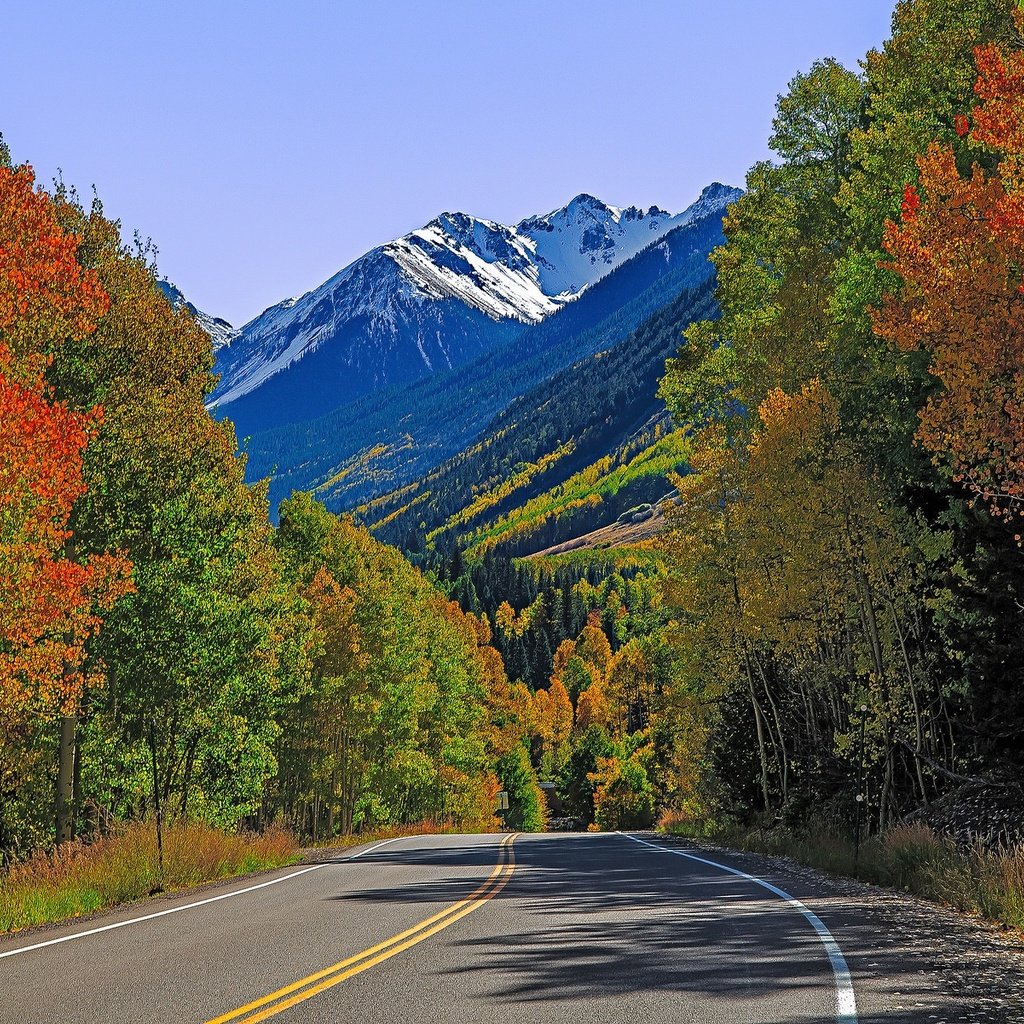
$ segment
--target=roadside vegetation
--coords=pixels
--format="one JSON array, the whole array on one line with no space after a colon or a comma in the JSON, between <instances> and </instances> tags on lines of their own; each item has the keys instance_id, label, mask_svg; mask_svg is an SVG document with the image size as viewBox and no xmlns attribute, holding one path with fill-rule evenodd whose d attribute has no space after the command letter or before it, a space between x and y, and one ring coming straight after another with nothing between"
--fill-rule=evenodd
<instances>
[{"instance_id":1,"label":"roadside vegetation","mask_svg":"<svg viewBox=\"0 0 1024 1024\"><path fill-rule=\"evenodd\" d=\"M163 869L161 873L154 825L137 822L117 828L114 832L89 844L78 841L66 843L50 852L39 851L0 875L0 933L76 917L146 897L158 890L175 891L217 879L284 866L298 859L298 849L291 835L275 827L258 834L244 833L229 834L198 822L172 826L163 831Z\"/></svg>"},{"instance_id":2,"label":"roadside vegetation","mask_svg":"<svg viewBox=\"0 0 1024 1024\"><path fill-rule=\"evenodd\" d=\"M988 848L980 842L965 849L920 823L898 825L881 835L868 838L858 851L853 840L837 833L835 824L813 823L796 830L730 825L698 824L670 811L659 821L659 829L667 833L770 856L783 856L832 874L905 891L1012 928L1024 934L1024 846Z\"/></svg>"},{"instance_id":3,"label":"roadside vegetation","mask_svg":"<svg viewBox=\"0 0 1024 1024\"><path fill-rule=\"evenodd\" d=\"M150 819L159 805L170 827L208 826L230 832L280 826L311 843L431 819L457 822L466 829L491 827L505 758L525 740L524 725L502 705L511 687L487 622L465 612L400 553L302 493L281 504L279 528L271 526L265 484L248 485L233 426L211 418L204 404L214 383L211 342L185 308L172 308L160 287L149 248L123 244L120 226L61 187L42 189L29 165L15 165L0 141L0 863L15 866L40 850L74 841L103 842L127 823Z\"/></svg>"}]
</instances>

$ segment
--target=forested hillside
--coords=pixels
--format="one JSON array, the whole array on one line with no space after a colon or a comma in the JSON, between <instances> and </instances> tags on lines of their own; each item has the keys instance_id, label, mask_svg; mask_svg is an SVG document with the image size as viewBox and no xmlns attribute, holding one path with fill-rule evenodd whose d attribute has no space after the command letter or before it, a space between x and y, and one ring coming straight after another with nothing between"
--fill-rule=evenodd
<instances>
[{"instance_id":1,"label":"forested hillside","mask_svg":"<svg viewBox=\"0 0 1024 1024\"><path fill-rule=\"evenodd\" d=\"M694 289L687 289L615 346L561 370L510 403L490 424L474 444L432 471L416 483L372 501L357 510L370 529L382 537L421 551L428 542L438 547L469 546L498 519L552 489L564 485L582 471L604 459L599 475L603 476L611 466L630 462L664 435L669 416L655 391L667 357L675 352L684 328L713 314L712 283ZM575 517L566 512L557 519L562 532L585 528L595 518L611 518L629 504L672 490L663 473L642 488L623 488L616 501L581 504ZM520 544L546 545L520 532ZM667 468L682 468L684 458Z\"/></svg>"}]
</instances>

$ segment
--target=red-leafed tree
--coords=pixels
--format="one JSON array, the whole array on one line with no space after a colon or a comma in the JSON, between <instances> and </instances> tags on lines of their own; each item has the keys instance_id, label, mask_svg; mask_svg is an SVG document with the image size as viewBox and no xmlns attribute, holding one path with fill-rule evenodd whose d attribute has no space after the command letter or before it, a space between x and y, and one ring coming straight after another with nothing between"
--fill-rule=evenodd
<instances>
[{"instance_id":1,"label":"red-leafed tree","mask_svg":"<svg viewBox=\"0 0 1024 1024\"><path fill-rule=\"evenodd\" d=\"M1024 53L990 45L975 49L975 59L979 74L975 89L981 101L969 119L961 114L955 121L957 131L999 159L994 174L975 164L967 177L960 173L951 147L934 144L919 158L920 186L906 186L900 224L888 223L883 244L893 259L889 265L903 281L902 293L889 297L875 317L875 330L904 350L923 350L931 356L929 370L940 385L920 412L917 438L926 449L997 516L1012 517L1024 513ZM1017 27L1024 31L1024 14L1017 14Z\"/></svg>"},{"instance_id":2,"label":"red-leafed tree","mask_svg":"<svg viewBox=\"0 0 1024 1024\"><path fill-rule=\"evenodd\" d=\"M80 414L53 400L42 377L48 354L61 340L90 333L107 307L107 298L93 274L82 270L75 257L78 240L58 227L49 197L35 190L30 168L0 168L0 719L5 751L17 749L13 741L34 720L66 716L77 706L85 686L95 680L96 670L85 667L85 643L101 627L100 613L129 588L130 566L118 556L102 555L83 563L73 557L73 539L67 527L74 502L84 493L83 452L102 411ZM10 774L17 766L0 763L0 774Z\"/></svg>"}]
</instances>

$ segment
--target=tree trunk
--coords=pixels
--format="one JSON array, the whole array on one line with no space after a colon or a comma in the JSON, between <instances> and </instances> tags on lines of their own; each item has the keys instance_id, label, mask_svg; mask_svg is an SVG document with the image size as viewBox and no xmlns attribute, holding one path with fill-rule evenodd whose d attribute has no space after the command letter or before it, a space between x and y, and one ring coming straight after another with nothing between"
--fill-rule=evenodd
<instances>
[{"instance_id":1,"label":"tree trunk","mask_svg":"<svg viewBox=\"0 0 1024 1024\"><path fill-rule=\"evenodd\" d=\"M754 713L761 771L761 783L765 810L770 810L770 803L766 747L763 714L756 696L749 656L744 646L744 658L751 702Z\"/></svg>"},{"instance_id":2,"label":"tree trunk","mask_svg":"<svg viewBox=\"0 0 1024 1024\"><path fill-rule=\"evenodd\" d=\"M60 733L58 755L58 767L56 797L56 840L58 845L73 840L75 836L75 814L74 785L77 729L78 721L77 716L65 716L60 719Z\"/></svg>"},{"instance_id":3,"label":"tree trunk","mask_svg":"<svg viewBox=\"0 0 1024 1024\"><path fill-rule=\"evenodd\" d=\"M780 788L783 801L788 798L788 755L786 750L782 724L777 705L772 696L767 676L760 659L755 657L754 661L775 723L775 731L772 730L771 725L766 716L766 722L779 774Z\"/></svg>"}]
</instances>

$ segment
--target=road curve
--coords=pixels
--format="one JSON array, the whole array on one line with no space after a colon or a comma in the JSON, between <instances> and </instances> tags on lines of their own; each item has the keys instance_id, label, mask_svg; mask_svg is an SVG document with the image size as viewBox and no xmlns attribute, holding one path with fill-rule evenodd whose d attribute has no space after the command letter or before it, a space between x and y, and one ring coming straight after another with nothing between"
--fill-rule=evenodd
<instances>
[{"instance_id":1,"label":"road curve","mask_svg":"<svg viewBox=\"0 0 1024 1024\"><path fill-rule=\"evenodd\" d=\"M115 1024L145 1022L332 1024L384 1022L691 1022L695 1024L771 1024L929 1021L939 1004L908 1006L898 955L878 971L878 936L841 900L794 877L759 878L722 855L667 846L654 835L559 834L555 835L418 836L359 849L322 865L286 869L255 880L218 885L193 896L160 899L60 929L38 930L0 940L0 1020L6 1024Z\"/></svg>"}]
</instances>

